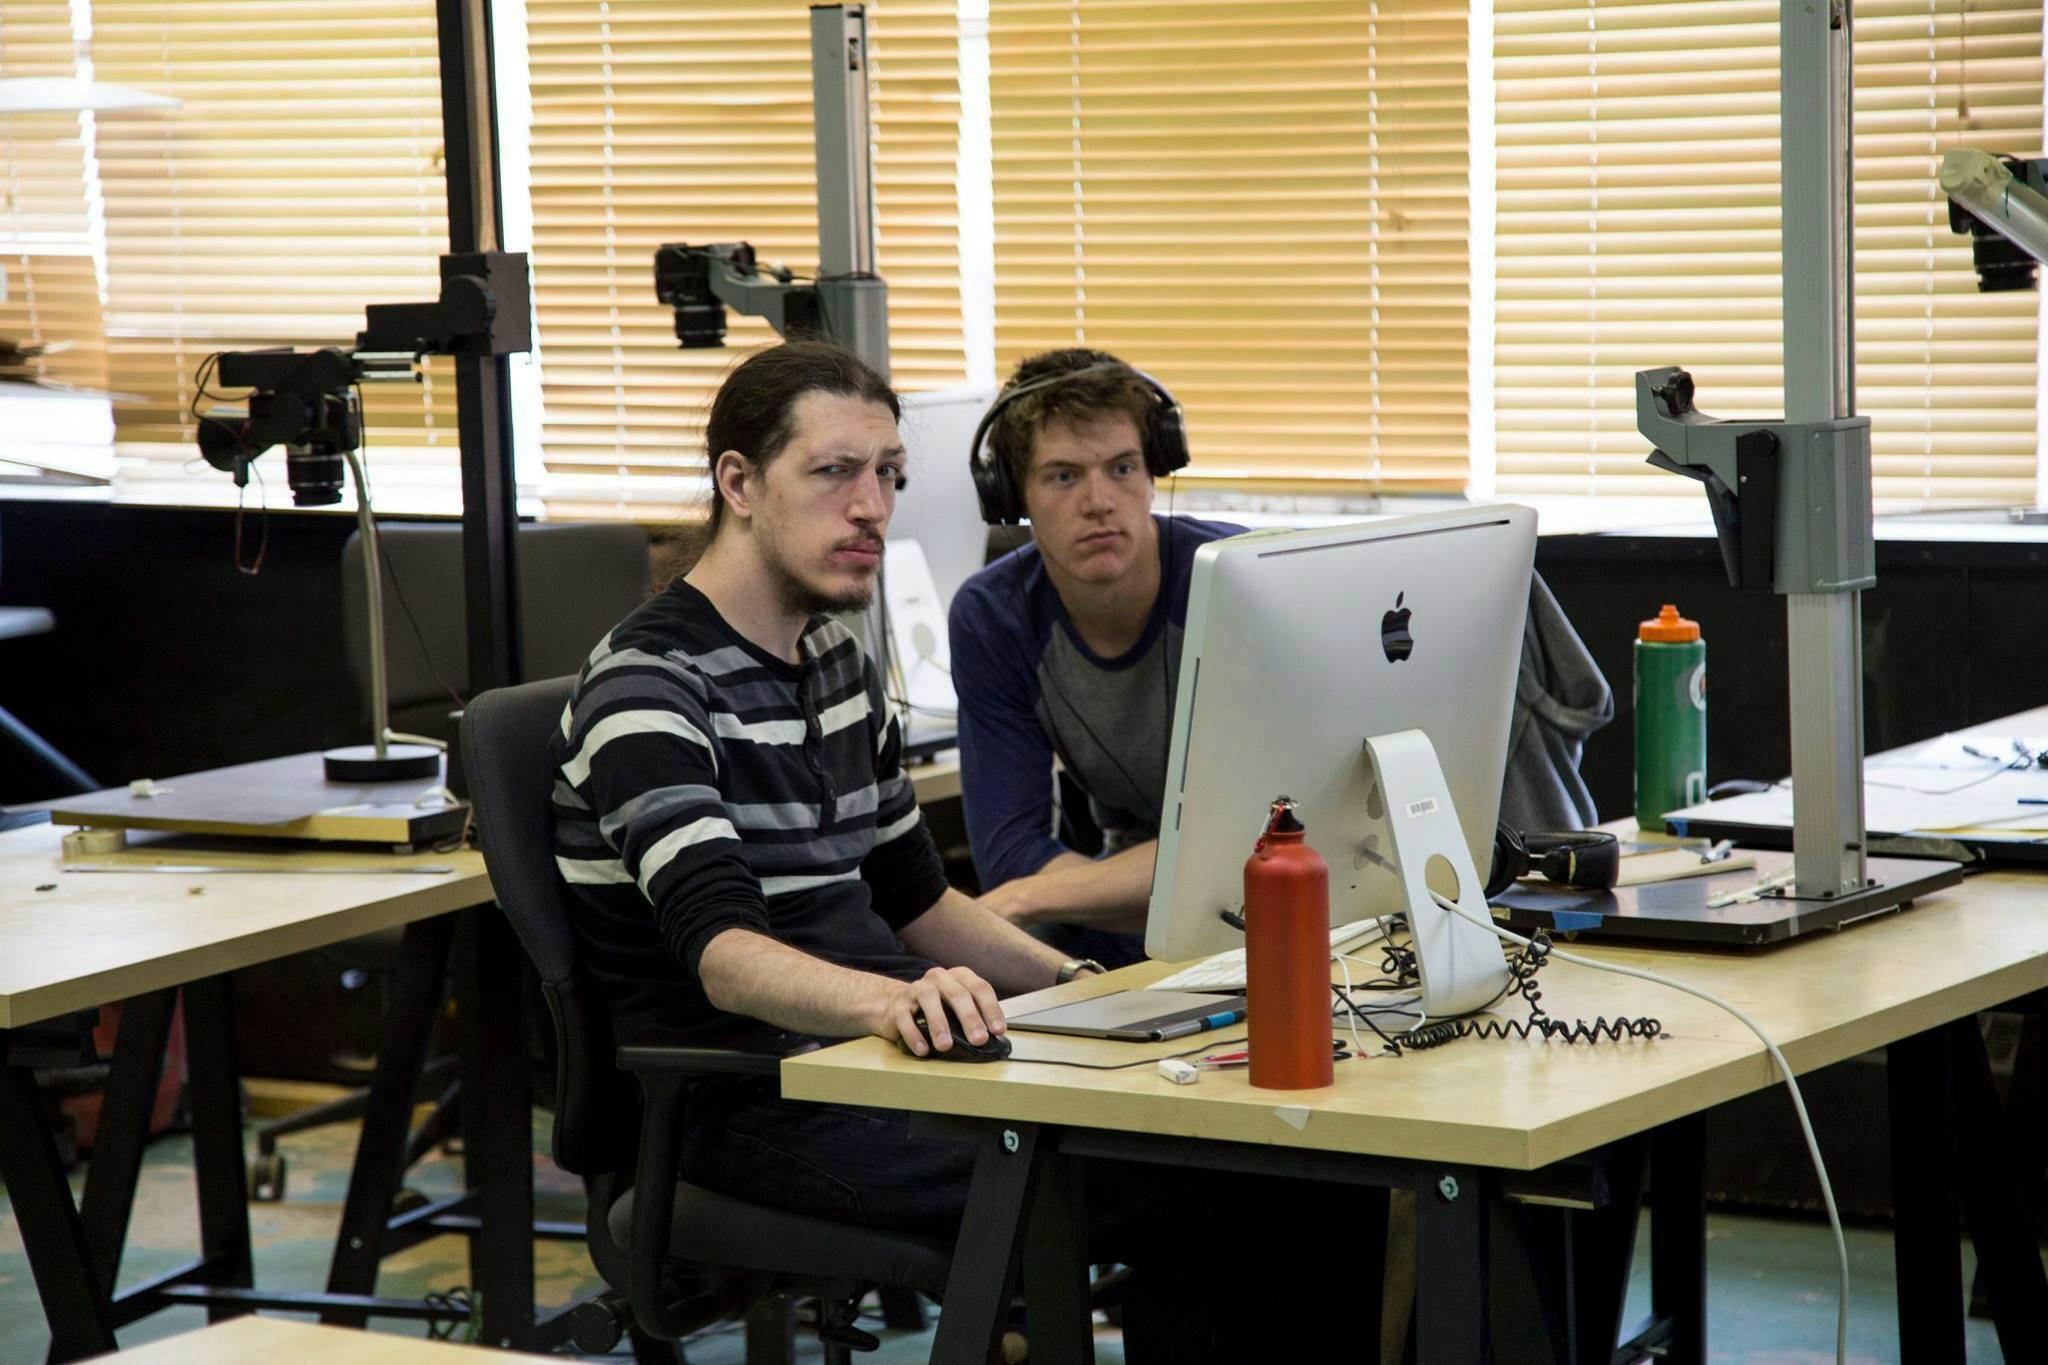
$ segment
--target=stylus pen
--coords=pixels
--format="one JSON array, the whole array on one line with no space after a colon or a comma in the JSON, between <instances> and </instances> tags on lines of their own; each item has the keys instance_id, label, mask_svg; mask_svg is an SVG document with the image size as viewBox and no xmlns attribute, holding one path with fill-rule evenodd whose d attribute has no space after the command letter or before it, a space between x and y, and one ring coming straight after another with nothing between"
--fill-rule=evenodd
<instances>
[{"instance_id":1,"label":"stylus pen","mask_svg":"<svg viewBox=\"0 0 2048 1365\"><path fill-rule=\"evenodd\" d=\"M1240 1008L1180 1022L1162 1027L1153 1034L1154 1041L1165 1041L1191 1035L1197 1032L1227 1027L1243 1021L1246 1017L1246 1010Z\"/></svg>"}]
</instances>

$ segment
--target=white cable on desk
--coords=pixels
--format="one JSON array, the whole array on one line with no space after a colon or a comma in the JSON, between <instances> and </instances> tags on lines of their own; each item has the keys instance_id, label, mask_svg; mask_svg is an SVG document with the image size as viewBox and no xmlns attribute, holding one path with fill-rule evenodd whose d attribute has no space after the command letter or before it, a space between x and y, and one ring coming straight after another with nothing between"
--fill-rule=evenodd
<instances>
[{"instance_id":1,"label":"white cable on desk","mask_svg":"<svg viewBox=\"0 0 2048 1365\"><path fill-rule=\"evenodd\" d=\"M1790 1094L1813 1167L1820 1183L1838 1258L1838 1314L1835 1357L1838 1365L1846 1362L1847 1311L1849 1296L1849 1267L1845 1238L1832 1186L1797 1081L1778 1047L1753 1019L1735 1005L1711 993L1650 971L1596 961L1574 955L1552 945L1549 954L1575 965L1645 980L1701 999L1733 1015L1759 1038L1775 1063ZM1504 940L1525 948L1532 947L1530 940L1503 929L1489 918L1484 919L1467 912L1435 891L1430 893L1439 907L1485 929Z\"/></svg>"}]
</instances>

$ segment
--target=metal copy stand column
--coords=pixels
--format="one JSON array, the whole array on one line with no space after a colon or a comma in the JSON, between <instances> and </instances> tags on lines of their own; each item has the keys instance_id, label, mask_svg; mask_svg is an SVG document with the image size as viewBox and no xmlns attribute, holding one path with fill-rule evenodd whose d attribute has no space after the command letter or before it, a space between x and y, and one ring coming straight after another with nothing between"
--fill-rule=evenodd
<instances>
[{"instance_id":1,"label":"metal copy stand column","mask_svg":"<svg viewBox=\"0 0 2048 1365\"><path fill-rule=\"evenodd\" d=\"M1788 0L1781 7L1781 111L1784 379L1787 422L1821 423L1854 415L1851 45L1846 4ZM1860 589L1786 594L1794 809L1794 874L1799 898L1831 898L1860 891L1868 884L1864 843L1862 685ZM1867 481L1835 509L1840 522L1869 521L1871 510ZM1816 491L1795 485L1782 490L1781 503L1802 504Z\"/></svg>"}]
</instances>

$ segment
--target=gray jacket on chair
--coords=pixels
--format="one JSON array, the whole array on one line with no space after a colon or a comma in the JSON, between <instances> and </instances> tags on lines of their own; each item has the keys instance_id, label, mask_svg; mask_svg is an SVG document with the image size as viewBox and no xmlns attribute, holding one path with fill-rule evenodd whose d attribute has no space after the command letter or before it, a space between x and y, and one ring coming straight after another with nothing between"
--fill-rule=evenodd
<instances>
[{"instance_id":1,"label":"gray jacket on chair","mask_svg":"<svg viewBox=\"0 0 2048 1365\"><path fill-rule=\"evenodd\" d=\"M1598 812L1578 769L1586 737L1614 719L1612 689L1540 575L1532 580L1510 735L1499 822L1521 831L1563 831L1580 829L1598 822Z\"/></svg>"}]
</instances>

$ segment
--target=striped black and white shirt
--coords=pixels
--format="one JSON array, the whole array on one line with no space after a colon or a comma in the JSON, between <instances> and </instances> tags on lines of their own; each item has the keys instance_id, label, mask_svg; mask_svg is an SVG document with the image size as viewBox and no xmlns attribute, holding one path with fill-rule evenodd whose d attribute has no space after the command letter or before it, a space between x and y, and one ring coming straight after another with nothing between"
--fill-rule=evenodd
<instances>
[{"instance_id":1,"label":"striped black and white shirt","mask_svg":"<svg viewBox=\"0 0 2048 1365\"><path fill-rule=\"evenodd\" d=\"M553 748L558 771L553 800L556 863L569 888L584 961L605 993L621 1036L704 1023L718 1017L698 981L698 960L712 937L729 928L748 928L835 964L908 979L932 965L903 953L895 932L936 903L946 888L944 871L901 765L901 740L872 668L848 628L826 616L813 619L802 638L800 665L780 660L734 631L702 593L679 578L606 635L583 668Z\"/></svg>"}]
</instances>

